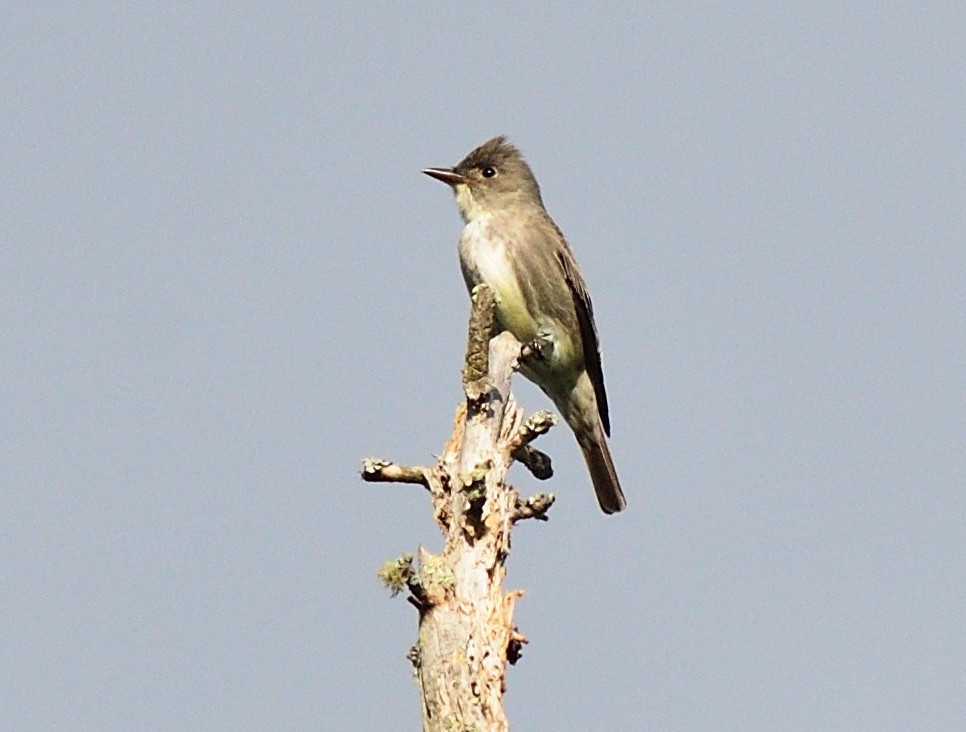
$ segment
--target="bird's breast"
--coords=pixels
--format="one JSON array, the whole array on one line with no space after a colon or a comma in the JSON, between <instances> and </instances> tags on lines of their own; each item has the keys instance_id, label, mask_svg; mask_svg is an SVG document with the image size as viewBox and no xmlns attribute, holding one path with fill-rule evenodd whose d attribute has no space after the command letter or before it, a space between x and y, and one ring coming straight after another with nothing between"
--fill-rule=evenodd
<instances>
[{"instance_id":1,"label":"bird's breast","mask_svg":"<svg viewBox=\"0 0 966 732\"><path fill-rule=\"evenodd\" d=\"M518 277L519 268L513 265L514 250L512 233L501 227L498 221L489 215L469 222L464 229L460 243L460 255L465 278L470 289L477 284L486 283L494 292L497 304L497 316L503 326L522 342L532 340L537 336L538 326L531 313Z\"/></svg>"}]
</instances>

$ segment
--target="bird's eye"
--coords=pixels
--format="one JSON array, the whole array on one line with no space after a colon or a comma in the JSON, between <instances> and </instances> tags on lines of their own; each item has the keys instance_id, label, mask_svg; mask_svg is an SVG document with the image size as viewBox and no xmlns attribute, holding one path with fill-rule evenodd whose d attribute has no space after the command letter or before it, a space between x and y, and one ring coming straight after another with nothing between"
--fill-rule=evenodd
<instances>
[{"instance_id":1,"label":"bird's eye","mask_svg":"<svg viewBox=\"0 0 966 732\"><path fill-rule=\"evenodd\" d=\"M491 178L497 175L497 171L493 166L488 166L483 168L481 172L484 178Z\"/></svg>"}]
</instances>

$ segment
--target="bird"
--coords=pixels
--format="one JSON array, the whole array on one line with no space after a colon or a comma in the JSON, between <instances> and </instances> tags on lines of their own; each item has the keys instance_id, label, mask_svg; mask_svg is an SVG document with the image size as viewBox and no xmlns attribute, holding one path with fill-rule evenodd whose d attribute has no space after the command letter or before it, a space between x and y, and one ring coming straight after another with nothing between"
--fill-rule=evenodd
<instances>
[{"instance_id":1,"label":"bird","mask_svg":"<svg viewBox=\"0 0 966 732\"><path fill-rule=\"evenodd\" d=\"M603 377L600 348L591 299L570 247L544 206L538 182L519 149L502 134L479 145L453 167L428 167L421 172L452 187L464 225L458 247L463 278L470 293L479 284L487 284L494 292L497 329L508 331L524 345L531 345L534 356L522 360L520 371L549 397L572 430L581 449L601 509L609 515L624 510L626 502L607 443L610 432L609 412Z\"/></svg>"}]
</instances>

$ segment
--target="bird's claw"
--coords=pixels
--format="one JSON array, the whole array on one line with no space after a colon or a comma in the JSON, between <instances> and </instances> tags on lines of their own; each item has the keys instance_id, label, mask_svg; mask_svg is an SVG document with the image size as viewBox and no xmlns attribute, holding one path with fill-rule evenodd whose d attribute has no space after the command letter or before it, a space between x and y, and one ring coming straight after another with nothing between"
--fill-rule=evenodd
<instances>
[{"instance_id":1,"label":"bird's claw","mask_svg":"<svg viewBox=\"0 0 966 732\"><path fill-rule=\"evenodd\" d=\"M553 341L544 337L539 336L521 345L520 361L535 360L545 361L549 360L553 350Z\"/></svg>"}]
</instances>

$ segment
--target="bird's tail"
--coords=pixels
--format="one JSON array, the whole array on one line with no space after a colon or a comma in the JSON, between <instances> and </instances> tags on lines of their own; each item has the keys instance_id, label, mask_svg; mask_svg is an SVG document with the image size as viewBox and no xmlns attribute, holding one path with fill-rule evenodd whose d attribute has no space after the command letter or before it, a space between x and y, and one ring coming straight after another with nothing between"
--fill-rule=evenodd
<instances>
[{"instance_id":1,"label":"bird's tail","mask_svg":"<svg viewBox=\"0 0 966 732\"><path fill-rule=\"evenodd\" d=\"M600 507L607 515L621 511L627 506L614 465L604 435L600 425L594 434L579 440Z\"/></svg>"},{"instance_id":2,"label":"bird's tail","mask_svg":"<svg viewBox=\"0 0 966 732\"><path fill-rule=\"evenodd\" d=\"M601 509L608 515L625 509L626 503L607 443L605 431L600 417L594 389L586 372L582 372L573 388L561 393L546 390L572 430L582 451Z\"/></svg>"}]
</instances>

